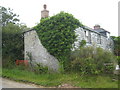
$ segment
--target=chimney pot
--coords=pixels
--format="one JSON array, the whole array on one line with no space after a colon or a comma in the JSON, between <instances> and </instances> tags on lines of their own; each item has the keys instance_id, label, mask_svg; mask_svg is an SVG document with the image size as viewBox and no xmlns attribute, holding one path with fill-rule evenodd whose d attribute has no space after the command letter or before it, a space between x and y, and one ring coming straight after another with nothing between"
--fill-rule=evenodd
<instances>
[{"instance_id":1,"label":"chimney pot","mask_svg":"<svg viewBox=\"0 0 120 90\"><path fill-rule=\"evenodd\" d=\"M47 5L45 3L43 7L44 7L45 10L47 7Z\"/></svg>"},{"instance_id":2,"label":"chimney pot","mask_svg":"<svg viewBox=\"0 0 120 90\"><path fill-rule=\"evenodd\" d=\"M94 27L94 29L100 29L100 25L96 24Z\"/></svg>"}]
</instances>

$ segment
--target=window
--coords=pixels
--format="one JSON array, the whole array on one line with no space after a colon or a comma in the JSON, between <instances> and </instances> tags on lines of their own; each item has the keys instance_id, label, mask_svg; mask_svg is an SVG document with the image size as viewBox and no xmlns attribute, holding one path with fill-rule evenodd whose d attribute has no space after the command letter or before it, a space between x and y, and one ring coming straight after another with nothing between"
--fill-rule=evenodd
<instances>
[{"instance_id":1,"label":"window","mask_svg":"<svg viewBox=\"0 0 120 90\"><path fill-rule=\"evenodd\" d=\"M88 31L85 31L85 36L88 37Z\"/></svg>"},{"instance_id":2,"label":"window","mask_svg":"<svg viewBox=\"0 0 120 90\"><path fill-rule=\"evenodd\" d=\"M91 32L89 30L89 34L88 32L89 36L88 37L89 39L89 43L93 43L91 41Z\"/></svg>"},{"instance_id":3,"label":"window","mask_svg":"<svg viewBox=\"0 0 120 90\"><path fill-rule=\"evenodd\" d=\"M107 33L107 38L111 37L110 36L110 33Z\"/></svg>"},{"instance_id":4,"label":"window","mask_svg":"<svg viewBox=\"0 0 120 90\"><path fill-rule=\"evenodd\" d=\"M89 31L85 31L86 42L89 43Z\"/></svg>"},{"instance_id":5,"label":"window","mask_svg":"<svg viewBox=\"0 0 120 90\"><path fill-rule=\"evenodd\" d=\"M101 35L99 33L97 36L97 43L100 44L101 44Z\"/></svg>"}]
</instances>

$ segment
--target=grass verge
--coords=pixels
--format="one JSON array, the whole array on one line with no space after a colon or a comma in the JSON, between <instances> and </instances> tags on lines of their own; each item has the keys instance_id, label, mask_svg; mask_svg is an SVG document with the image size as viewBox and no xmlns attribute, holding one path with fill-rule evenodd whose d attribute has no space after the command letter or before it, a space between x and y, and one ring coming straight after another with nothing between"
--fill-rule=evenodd
<instances>
[{"instance_id":1,"label":"grass verge","mask_svg":"<svg viewBox=\"0 0 120 90\"><path fill-rule=\"evenodd\" d=\"M2 68L0 66L0 78L2 75Z\"/></svg>"},{"instance_id":2,"label":"grass verge","mask_svg":"<svg viewBox=\"0 0 120 90\"><path fill-rule=\"evenodd\" d=\"M57 88L57 86L65 83L70 84L74 86L76 86L82 88L118 88L118 83L117 79L116 81L111 80L114 78L112 77L103 75L99 76L83 76L77 73L63 74L35 74L34 72L30 72L26 70L20 70L16 68L12 69L7 69L3 68L2 71L2 76L13 80L18 81L33 83L39 85L47 87L52 86L56 86Z\"/></svg>"}]
</instances>

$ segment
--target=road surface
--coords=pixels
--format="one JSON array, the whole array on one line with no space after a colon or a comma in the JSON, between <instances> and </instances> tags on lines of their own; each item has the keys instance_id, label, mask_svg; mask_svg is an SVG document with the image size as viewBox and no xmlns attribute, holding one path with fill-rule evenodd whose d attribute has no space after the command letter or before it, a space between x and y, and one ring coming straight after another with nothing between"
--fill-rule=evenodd
<instances>
[{"instance_id":1,"label":"road surface","mask_svg":"<svg viewBox=\"0 0 120 90\"><path fill-rule=\"evenodd\" d=\"M4 78L2 78L0 77L0 90L1 90L1 88L57 88L55 87L45 87L37 85L24 83L22 82L18 82ZM77 88L79 87L74 87L68 84L62 84L64 85L59 85L58 88ZM81 89L79 90L83 90L85 89ZM87 90L86 88L85 90ZM45 89L43 89L43 90L44 90Z\"/></svg>"},{"instance_id":2,"label":"road surface","mask_svg":"<svg viewBox=\"0 0 120 90\"><path fill-rule=\"evenodd\" d=\"M44 88L42 86L38 86L33 84L29 84L18 82L13 81L8 79L2 78L0 76L0 88Z\"/></svg>"}]
</instances>

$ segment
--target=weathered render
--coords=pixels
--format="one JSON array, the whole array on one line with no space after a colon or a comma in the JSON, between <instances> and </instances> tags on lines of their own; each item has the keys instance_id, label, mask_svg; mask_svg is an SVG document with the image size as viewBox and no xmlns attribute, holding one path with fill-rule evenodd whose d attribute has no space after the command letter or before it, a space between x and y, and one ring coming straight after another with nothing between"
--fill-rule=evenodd
<instances>
[{"instance_id":1,"label":"weathered render","mask_svg":"<svg viewBox=\"0 0 120 90\"><path fill-rule=\"evenodd\" d=\"M88 27L86 27L82 28L80 27L75 30L77 37L77 41L75 41L73 45L74 45L74 46L73 50L78 49L80 45L80 43L82 40L86 40L87 44L86 42L86 46L91 46L100 47L106 50L112 51L113 49L114 44L112 39L110 37L110 33L106 31L104 34L99 32L99 29L98 31L90 28Z\"/></svg>"},{"instance_id":2,"label":"weathered render","mask_svg":"<svg viewBox=\"0 0 120 90\"><path fill-rule=\"evenodd\" d=\"M48 68L54 71L58 71L59 67L59 63L58 60L47 52L46 47L45 49L43 45L42 45L40 40L35 30L31 30L24 32L24 50L25 54L24 57L26 60L30 60L30 58L29 54L31 54L32 58L32 62L33 64L38 63L40 63L45 66L48 66Z\"/></svg>"}]
</instances>

